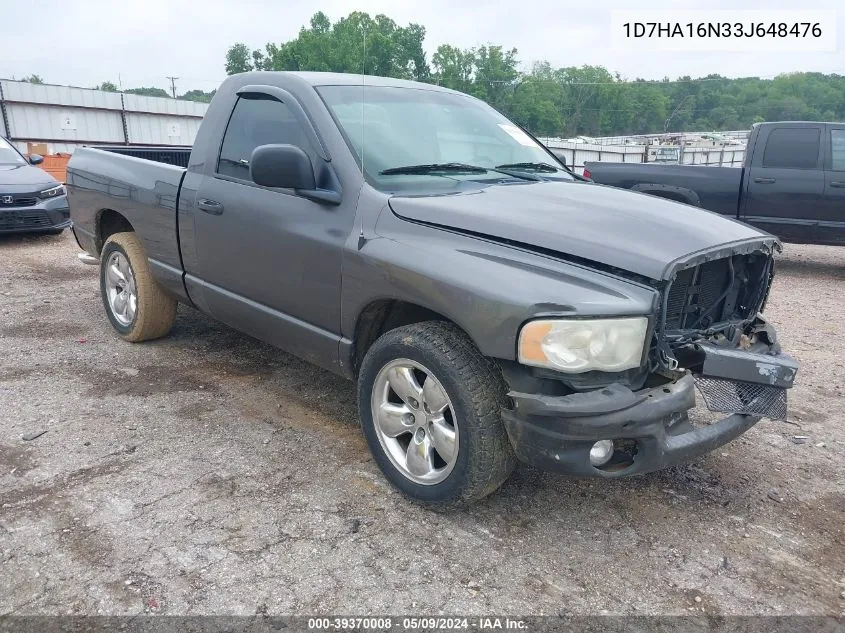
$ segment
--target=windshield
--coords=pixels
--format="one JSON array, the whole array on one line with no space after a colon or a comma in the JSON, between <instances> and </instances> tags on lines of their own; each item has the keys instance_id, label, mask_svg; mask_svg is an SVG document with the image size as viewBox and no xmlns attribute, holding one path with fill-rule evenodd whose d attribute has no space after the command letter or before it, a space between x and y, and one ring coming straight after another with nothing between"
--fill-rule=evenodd
<instances>
[{"instance_id":1,"label":"windshield","mask_svg":"<svg viewBox=\"0 0 845 633\"><path fill-rule=\"evenodd\" d=\"M0 138L0 164L25 164L25 160L21 156L5 139Z\"/></svg>"},{"instance_id":2,"label":"windshield","mask_svg":"<svg viewBox=\"0 0 845 633\"><path fill-rule=\"evenodd\" d=\"M363 162L365 176L372 185L384 191L456 188L468 181L493 183L506 179L525 182L514 175L523 173L569 180L573 179L545 149L510 121L483 102L461 94L413 88L347 85L318 87L318 91L342 129L359 162ZM455 164L484 169L457 169ZM445 165L446 169L438 170L436 165ZM401 169L421 166L425 169Z\"/></svg>"}]
</instances>

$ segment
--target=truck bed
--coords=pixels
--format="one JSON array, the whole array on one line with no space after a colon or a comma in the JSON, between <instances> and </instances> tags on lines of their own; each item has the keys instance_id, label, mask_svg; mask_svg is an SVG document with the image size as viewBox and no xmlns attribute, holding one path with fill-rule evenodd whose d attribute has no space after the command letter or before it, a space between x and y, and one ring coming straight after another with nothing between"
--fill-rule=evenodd
<instances>
[{"instance_id":1,"label":"truck bed","mask_svg":"<svg viewBox=\"0 0 845 633\"><path fill-rule=\"evenodd\" d=\"M681 165L665 165L650 163L609 163L589 162L584 165L594 182L611 186L639 191L697 205L709 210L733 217L737 217L743 172L743 168Z\"/></svg>"},{"instance_id":2,"label":"truck bed","mask_svg":"<svg viewBox=\"0 0 845 633\"><path fill-rule=\"evenodd\" d=\"M112 149L81 148L76 151L68 167L68 196L74 219L74 229L80 241L89 240L101 246L101 238L96 232L97 220L103 214L113 211L126 218L141 238L154 272L159 279L171 279L181 287L181 263L177 237L177 205L180 186L186 170L182 167L133 156L125 155L125 151L116 152ZM137 150L150 151L150 148L118 148L122 150Z\"/></svg>"},{"instance_id":3,"label":"truck bed","mask_svg":"<svg viewBox=\"0 0 845 633\"><path fill-rule=\"evenodd\" d=\"M189 163L191 147L155 146L138 147L134 146L119 146L97 146L96 149L166 164L187 168Z\"/></svg>"}]
</instances>

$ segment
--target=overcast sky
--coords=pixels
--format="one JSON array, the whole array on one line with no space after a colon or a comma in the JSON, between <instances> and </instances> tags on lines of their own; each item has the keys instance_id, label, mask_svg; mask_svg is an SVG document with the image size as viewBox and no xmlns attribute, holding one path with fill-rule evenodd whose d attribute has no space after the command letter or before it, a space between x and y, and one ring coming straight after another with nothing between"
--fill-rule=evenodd
<instances>
[{"instance_id":1,"label":"overcast sky","mask_svg":"<svg viewBox=\"0 0 845 633\"><path fill-rule=\"evenodd\" d=\"M425 44L429 57L439 44L450 43L464 48L491 43L517 48L524 68L534 61L547 60L556 66L598 64L629 78L641 77L650 79L716 73L728 76L770 76L789 71L845 72L845 7L837 14L838 51L822 53L621 53L610 46L610 10L647 6L651 8L761 8L760 20L772 9L835 9L842 6L838 0L745 0L741 3L722 0L699 1L629 0L529 0L520 2L499 0L325 0L321 3L292 0L194 0L81 0L66 2L5 0L0 11L4 24L0 41L0 78L22 77L36 72L49 83L93 86L108 79L127 88L151 85L169 89L168 75L178 76L177 88L180 93L193 88L212 90L225 75L224 59L227 48L239 40L253 48L293 38L314 12L322 9L333 21L355 10L386 14L402 26L415 21L428 29Z\"/></svg>"}]
</instances>

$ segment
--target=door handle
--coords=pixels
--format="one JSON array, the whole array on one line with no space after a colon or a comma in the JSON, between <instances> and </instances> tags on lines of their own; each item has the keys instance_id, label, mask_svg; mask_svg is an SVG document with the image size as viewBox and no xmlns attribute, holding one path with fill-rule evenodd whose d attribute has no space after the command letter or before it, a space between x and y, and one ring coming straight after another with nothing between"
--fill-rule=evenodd
<instances>
[{"instance_id":1,"label":"door handle","mask_svg":"<svg viewBox=\"0 0 845 633\"><path fill-rule=\"evenodd\" d=\"M200 199L196 202L199 209L211 215L221 215L224 209L223 205L219 202L207 199Z\"/></svg>"},{"instance_id":2,"label":"door handle","mask_svg":"<svg viewBox=\"0 0 845 633\"><path fill-rule=\"evenodd\" d=\"M829 183L832 188L845 188L845 181L834 181Z\"/></svg>"},{"instance_id":3,"label":"door handle","mask_svg":"<svg viewBox=\"0 0 845 633\"><path fill-rule=\"evenodd\" d=\"M763 184L772 184L776 182L777 181L773 178L767 178L759 177L752 180L756 183Z\"/></svg>"}]
</instances>

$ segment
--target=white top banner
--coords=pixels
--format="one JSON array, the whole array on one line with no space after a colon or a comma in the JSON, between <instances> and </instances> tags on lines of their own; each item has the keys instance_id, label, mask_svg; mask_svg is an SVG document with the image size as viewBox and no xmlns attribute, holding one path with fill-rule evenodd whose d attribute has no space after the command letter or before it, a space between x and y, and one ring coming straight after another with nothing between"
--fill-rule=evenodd
<instances>
[{"instance_id":1,"label":"white top banner","mask_svg":"<svg viewBox=\"0 0 845 633\"><path fill-rule=\"evenodd\" d=\"M836 27L836 12L831 10L662 10L639 9L633 10L611 11L611 40L613 50L637 51L744 52L784 51L791 52L828 52L837 50Z\"/></svg>"}]
</instances>

